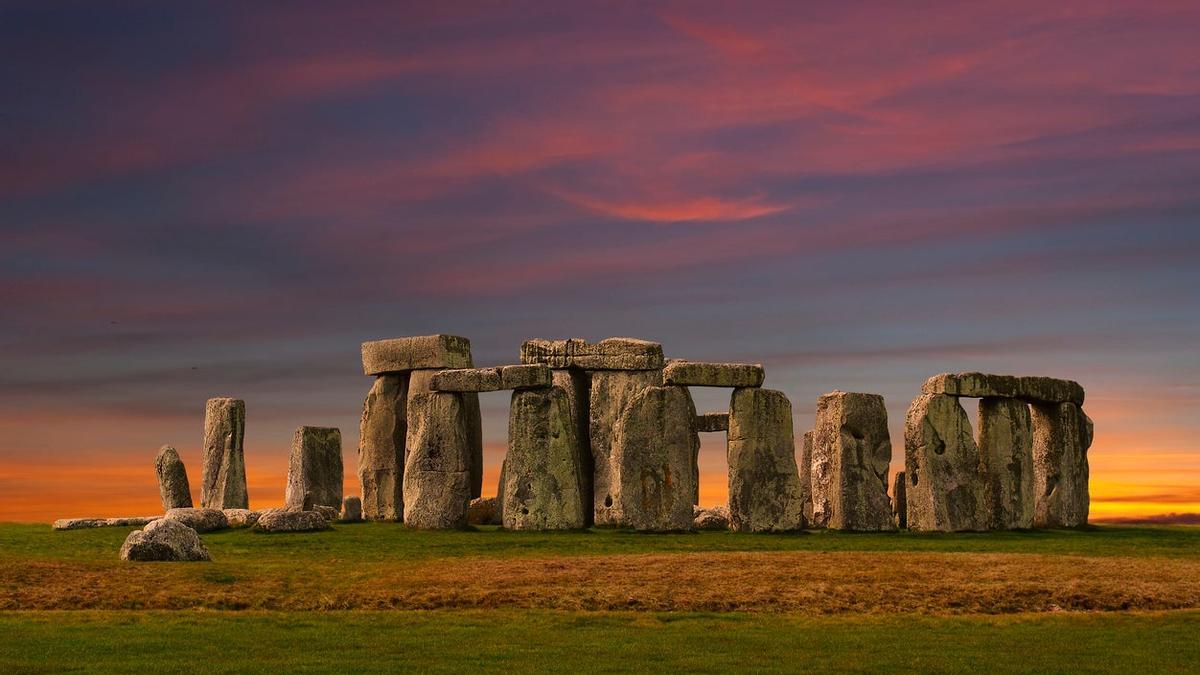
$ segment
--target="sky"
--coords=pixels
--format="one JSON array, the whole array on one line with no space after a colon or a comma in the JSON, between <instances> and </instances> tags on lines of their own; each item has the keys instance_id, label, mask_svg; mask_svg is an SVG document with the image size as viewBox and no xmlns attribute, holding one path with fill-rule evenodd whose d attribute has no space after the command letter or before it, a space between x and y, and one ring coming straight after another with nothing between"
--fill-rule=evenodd
<instances>
[{"instance_id":1,"label":"sky","mask_svg":"<svg viewBox=\"0 0 1200 675\"><path fill-rule=\"evenodd\" d=\"M358 418L371 380L361 374L359 343L384 337L449 333L471 338L477 366L514 363L524 338L631 336L661 341L669 357L764 363L768 385L792 400L797 437L812 424L816 396L835 389L883 394L887 402L895 470L903 467L903 414L929 374L965 370L1066 377L1083 384L1096 433L1090 456L1093 519L1200 512L1200 6L1195 2L932 2L317 3L3 2L0 13L0 521L150 514L160 510L153 461L160 444L178 447L198 499L204 400L215 395L244 398L247 409L245 453L252 508L282 504L290 436L299 424L341 428L348 494L357 494ZM492 492L506 441L508 393L483 394L487 490ZM725 501L723 436L703 435L702 504ZM694 390L700 411L727 408L727 390Z\"/></svg>"}]
</instances>

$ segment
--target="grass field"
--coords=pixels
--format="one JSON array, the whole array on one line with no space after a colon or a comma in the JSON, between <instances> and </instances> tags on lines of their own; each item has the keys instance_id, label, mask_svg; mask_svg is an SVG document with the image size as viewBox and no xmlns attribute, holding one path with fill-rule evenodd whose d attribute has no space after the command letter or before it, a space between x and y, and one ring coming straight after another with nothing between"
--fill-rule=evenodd
<instances>
[{"instance_id":1,"label":"grass field","mask_svg":"<svg viewBox=\"0 0 1200 675\"><path fill-rule=\"evenodd\" d=\"M54 532L48 526L0 524L0 670L187 670L340 669L533 670L758 669L957 670L1195 670L1200 655L1200 527L1098 527L1081 530L946 535L814 533L776 537L717 533L646 535L607 530L551 534L513 533L486 528L462 532L418 532L387 524L346 525L321 533L270 536L241 529L203 535L214 559L210 564L121 563L116 553L129 528Z\"/></svg>"}]
</instances>

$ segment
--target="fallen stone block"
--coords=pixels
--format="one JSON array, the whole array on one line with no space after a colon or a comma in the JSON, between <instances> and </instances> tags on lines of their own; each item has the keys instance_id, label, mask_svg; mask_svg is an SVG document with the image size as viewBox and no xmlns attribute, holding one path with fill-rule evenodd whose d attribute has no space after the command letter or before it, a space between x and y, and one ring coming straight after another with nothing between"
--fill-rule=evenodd
<instances>
[{"instance_id":1,"label":"fallen stone block","mask_svg":"<svg viewBox=\"0 0 1200 675\"><path fill-rule=\"evenodd\" d=\"M362 506L361 499L357 496L346 496L343 501L343 506L340 517L340 522L347 523L359 522L363 521Z\"/></svg>"},{"instance_id":2,"label":"fallen stone block","mask_svg":"<svg viewBox=\"0 0 1200 675\"><path fill-rule=\"evenodd\" d=\"M160 448L155 460L156 472L158 478L161 500L164 511L174 508L185 508L193 506L190 488L185 467L175 448L169 445L165 445Z\"/></svg>"},{"instance_id":3,"label":"fallen stone block","mask_svg":"<svg viewBox=\"0 0 1200 675\"><path fill-rule=\"evenodd\" d=\"M497 391L507 388L502 385L501 368L472 368L468 369L456 369L439 371L432 375L430 387L431 391L448 392L488 392Z\"/></svg>"},{"instance_id":4,"label":"fallen stone block","mask_svg":"<svg viewBox=\"0 0 1200 675\"><path fill-rule=\"evenodd\" d=\"M478 498L471 500L468 510L468 524L473 525L501 525L501 511L498 497L489 497L487 498Z\"/></svg>"},{"instance_id":5,"label":"fallen stone block","mask_svg":"<svg viewBox=\"0 0 1200 675\"><path fill-rule=\"evenodd\" d=\"M211 508L175 508L166 512L163 518L180 522L196 531L201 533L229 528L229 521L222 510Z\"/></svg>"},{"instance_id":6,"label":"fallen stone block","mask_svg":"<svg viewBox=\"0 0 1200 675\"><path fill-rule=\"evenodd\" d=\"M239 399L221 397L209 399L206 403L204 431L204 455L201 492L201 507L214 509L235 508L248 508L248 497L244 461L245 402Z\"/></svg>"},{"instance_id":7,"label":"fallen stone block","mask_svg":"<svg viewBox=\"0 0 1200 675\"><path fill-rule=\"evenodd\" d=\"M764 379L764 368L759 364L690 362L685 360L672 360L667 362L663 370L664 384L669 385L742 388L747 387L760 387Z\"/></svg>"},{"instance_id":8,"label":"fallen stone block","mask_svg":"<svg viewBox=\"0 0 1200 675\"><path fill-rule=\"evenodd\" d=\"M261 515L261 511L245 509L222 509L230 528L246 528L254 526Z\"/></svg>"},{"instance_id":9,"label":"fallen stone block","mask_svg":"<svg viewBox=\"0 0 1200 675\"><path fill-rule=\"evenodd\" d=\"M361 349L364 374L373 376L388 373L396 373L419 369L450 369L473 368L470 340L459 336L440 335L406 337L364 342Z\"/></svg>"},{"instance_id":10,"label":"fallen stone block","mask_svg":"<svg viewBox=\"0 0 1200 675\"><path fill-rule=\"evenodd\" d=\"M162 516L145 516L139 517L95 518L75 518L55 520L52 526L54 530L67 530L88 529L102 527L122 527L133 526L140 527L160 519Z\"/></svg>"},{"instance_id":11,"label":"fallen stone block","mask_svg":"<svg viewBox=\"0 0 1200 675\"><path fill-rule=\"evenodd\" d=\"M1033 523L1037 527L1074 527L1087 525L1090 507L1088 450L1092 442L1094 430L1092 420L1074 403L1034 404L1031 408L1032 413L1035 510Z\"/></svg>"},{"instance_id":12,"label":"fallen stone block","mask_svg":"<svg viewBox=\"0 0 1200 675\"><path fill-rule=\"evenodd\" d=\"M728 430L729 426L729 417L728 413L722 412L711 412L697 415L694 422L697 431L702 433L713 432L723 432Z\"/></svg>"},{"instance_id":13,"label":"fallen stone block","mask_svg":"<svg viewBox=\"0 0 1200 675\"><path fill-rule=\"evenodd\" d=\"M575 421L572 417L567 394L559 388L514 390L510 407L508 452L504 462L501 513L503 527L514 530L550 530L581 529L586 525L580 497L580 468L578 464L579 451Z\"/></svg>"},{"instance_id":14,"label":"fallen stone block","mask_svg":"<svg viewBox=\"0 0 1200 675\"><path fill-rule=\"evenodd\" d=\"M311 510L319 506L331 507L337 514L341 510L343 494L343 467L340 429L335 428L300 426L295 432L291 448L285 496L285 507Z\"/></svg>"},{"instance_id":15,"label":"fallen stone block","mask_svg":"<svg viewBox=\"0 0 1200 675\"><path fill-rule=\"evenodd\" d=\"M263 513L253 528L259 531L273 533L303 532L324 530L330 528L330 521L326 516L317 511L296 511L284 509L272 509Z\"/></svg>"},{"instance_id":16,"label":"fallen stone block","mask_svg":"<svg viewBox=\"0 0 1200 675\"><path fill-rule=\"evenodd\" d=\"M591 373L588 410L589 418L589 435L593 468L593 501L594 521L596 525L619 525L619 519L611 512L616 501L618 488L613 482L612 436L618 419L631 400L647 387L661 385L661 371L655 370L635 371L598 371Z\"/></svg>"},{"instance_id":17,"label":"fallen stone block","mask_svg":"<svg viewBox=\"0 0 1200 675\"><path fill-rule=\"evenodd\" d=\"M611 464L614 471L607 489L612 502L606 513L608 523L643 531L683 531L692 529L696 486L695 458L699 447L699 438L691 424L697 412L685 387L655 387L642 388L629 402L613 427Z\"/></svg>"},{"instance_id":18,"label":"fallen stone block","mask_svg":"<svg viewBox=\"0 0 1200 675\"><path fill-rule=\"evenodd\" d=\"M409 396L407 454L404 476L404 521L408 527L423 529L439 529L460 528L466 525L467 511L471 498L471 442L462 393L421 392Z\"/></svg>"},{"instance_id":19,"label":"fallen stone block","mask_svg":"<svg viewBox=\"0 0 1200 675\"><path fill-rule=\"evenodd\" d=\"M782 392L755 388L738 388L731 395L727 444L730 528L742 532L784 532L802 529L804 500L796 462L791 403Z\"/></svg>"},{"instance_id":20,"label":"fallen stone block","mask_svg":"<svg viewBox=\"0 0 1200 675\"><path fill-rule=\"evenodd\" d=\"M337 522L340 518L341 508L324 505L315 505L310 508L294 508L288 510L295 510L306 511L310 510L318 513L330 523Z\"/></svg>"},{"instance_id":21,"label":"fallen stone block","mask_svg":"<svg viewBox=\"0 0 1200 675\"><path fill-rule=\"evenodd\" d=\"M660 370L664 365L664 358L661 344L654 342L631 338L608 338L596 343L589 343L584 340L576 338L564 340L553 340L535 339L526 341L521 347L521 362L525 364L540 363L556 369L575 368L586 370Z\"/></svg>"},{"instance_id":22,"label":"fallen stone block","mask_svg":"<svg viewBox=\"0 0 1200 675\"><path fill-rule=\"evenodd\" d=\"M362 507L364 519L371 520L399 521L403 519L403 477L407 428L408 374L378 376L366 398L360 424L360 438L358 452L358 472L362 494Z\"/></svg>"},{"instance_id":23,"label":"fallen stone block","mask_svg":"<svg viewBox=\"0 0 1200 675\"><path fill-rule=\"evenodd\" d=\"M1034 515L1034 471L1031 418L1028 404L1021 400L1006 398L984 398L979 401L978 447L985 477L985 494L989 512L988 529L1026 529L1032 527Z\"/></svg>"},{"instance_id":24,"label":"fallen stone block","mask_svg":"<svg viewBox=\"0 0 1200 675\"><path fill-rule=\"evenodd\" d=\"M972 435L969 419L956 397L940 394L923 394L914 400L907 411L905 429L906 520L908 529L922 531L956 531L985 530L988 524L988 513L978 450Z\"/></svg>"},{"instance_id":25,"label":"fallen stone block","mask_svg":"<svg viewBox=\"0 0 1200 675\"><path fill-rule=\"evenodd\" d=\"M702 508L698 506L694 507L693 516L693 528L697 530L718 531L730 529L730 516L729 509L723 505L710 508Z\"/></svg>"},{"instance_id":26,"label":"fallen stone block","mask_svg":"<svg viewBox=\"0 0 1200 675\"><path fill-rule=\"evenodd\" d=\"M1084 390L1077 382L1046 377L997 375L972 372L958 373L944 373L928 378L922 388L922 393L979 398L1016 398L1031 402L1050 403L1071 402L1081 407L1084 399Z\"/></svg>"},{"instance_id":27,"label":"fallen stone block","mask_svg":"<svg viewBox=\"0 0 1200 675\"><path fill-rule=\"evenodd\" d=\"M210 561L210 554L195 530L176 520L160 519L146 525L144 529L132 532L126 538L120 550L120 559L128 561Z\"/></svg>"},{"instance_id":28,"label":"fallen stone block","mask_svg":"<svg viewBox=\"0 0 1200 675\"><path fill-rule=\"evenodd\" d=\"M850 531L890 531L895 529L891 502L888 496L888 475L892 450L883 396L836 391L819 397L812 446L812 479L813 518L817 526Z\"/></svg>"},{"instance_id":29,"label":"fallen stone block","mask_svg":"<svg viewBox=\"0 0 1200 675\"><path fill-rule=\"evenodd\" d=\"M553 382L551 369L543 364L504 365L501 369L501 388L515 390L545 388L551 386Z\"/></svg>"}]
</instances>

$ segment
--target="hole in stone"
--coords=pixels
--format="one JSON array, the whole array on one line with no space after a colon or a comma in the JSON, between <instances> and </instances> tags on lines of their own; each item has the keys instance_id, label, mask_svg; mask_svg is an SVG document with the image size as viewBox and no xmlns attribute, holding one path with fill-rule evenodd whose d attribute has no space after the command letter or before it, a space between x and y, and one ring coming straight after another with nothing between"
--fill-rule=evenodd
<instances>
[{"instance_id":1,"label":"hole in stone","mask_svg":"<svg viewBox=\"0 0 1200 675\"><path fill-rule=\"evenodd\" d=\"M613 502L611 495L606 495L606 497L604 503L605 507L607 508L612 506Z\"/></svg>"},{"instance_id":2,"label":"hole in stone","mask_svg":"<svg viewBox=\"0 0 1200 675\"><path fill-rule=\"evenodd\" d=\"M918 483L918 476L915 471L908 474L911 485L916 486Z\"/></svg>"}]
</instances>

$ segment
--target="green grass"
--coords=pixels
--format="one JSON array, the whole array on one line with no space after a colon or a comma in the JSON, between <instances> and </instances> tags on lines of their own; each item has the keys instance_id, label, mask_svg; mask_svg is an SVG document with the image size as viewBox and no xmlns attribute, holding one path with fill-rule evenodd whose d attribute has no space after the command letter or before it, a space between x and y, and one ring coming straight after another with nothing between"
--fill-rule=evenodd
<instances>
[{"instance_id":1,"label":"green grass","mask_svg":"<svg viewBox=\"0 0 1200 675\"><path fill-rule=\"evenodd\" d=\"M417 532L394 524L368 523L336 526L335 531L272 536L247 530L230 530L202 535L216 561L251 553L260 559L287 559L297 555L367 561L473 556L504 557L726 551L883 551L1027 553L1100 556L1200 557L1200 527L1178 526L1153 527L1095 526L1083 529L976 533L918 533L854 534L828 531L789 535L753 535L724 532L705 532L669 535L649 535L608 529L557 533L510 532L484 526L473 531ZM131 528L104 528L58 532L43 524L0 524L0 561L13 558L80 561L112 559Z\"/></svg>"},{"instance_id":2,"label":"green grass","mask_svg":"<svg viewBox=\"0 0 1200 675\"><path fill-rule=\"evenodd\" d=\"M161 672L390 670L560 672L674 670L718 672L755 671L846 670L868 672L922 671L1077 672L1188 672L1200 662L1200 613L1068 615L1029 615L1018 617L801 617L736 614L573 613L537 611L265 613L112 611L108 612L0 612L0 672L83 670Z\"/></svg>"}]
</instances>

